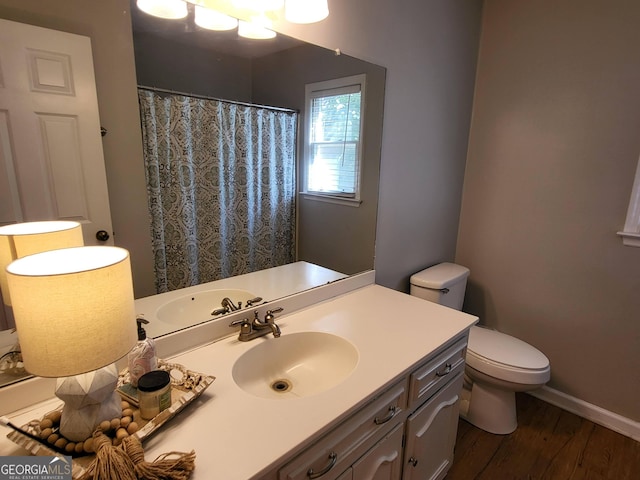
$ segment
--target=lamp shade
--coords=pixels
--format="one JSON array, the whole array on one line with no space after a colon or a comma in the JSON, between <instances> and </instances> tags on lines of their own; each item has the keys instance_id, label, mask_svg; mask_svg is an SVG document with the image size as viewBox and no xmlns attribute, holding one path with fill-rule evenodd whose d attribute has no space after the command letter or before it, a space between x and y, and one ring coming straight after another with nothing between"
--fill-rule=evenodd
<instances>
[{"instance_id":1,"label":"lamp shade","mask_svg":"<svg viewBox=\"0 0 640 480\"><path fill-rule=\"evenodd\" d=\"M2 292L3 300L6 305L11 305L11 299L6 277L6 267L16 259L29 255L55 249L83 246L83 238L81 226L78 222L68 221L42 221L13 224L0 227L0 288Z\"/></svg>"},{"instance_id":2,"label":"lamp shade","mask_svg":"<svg viewBox=\"0 0 640 480\"><path fill-rule=\"evenodd\" d=\"M57 377L75 375L95 370L111 363L126 355L137 342L137 332L130 261L128 251L121 248L108 246L85 246L49 251L24 257L15 261L7 267L8 286L11 291L14 315L19 336L26 370L32 374L47 377Z\"/></svg>"}]
</instances>

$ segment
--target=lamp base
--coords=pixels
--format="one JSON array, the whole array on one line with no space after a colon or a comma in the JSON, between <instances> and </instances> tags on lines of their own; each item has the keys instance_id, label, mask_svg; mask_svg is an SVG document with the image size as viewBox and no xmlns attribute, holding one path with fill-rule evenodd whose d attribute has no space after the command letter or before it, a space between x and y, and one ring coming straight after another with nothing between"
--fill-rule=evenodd
<instances>
[{"instance_id":1,"label":"lamp base","mask_svg":"<svg viewBox=\"0 0 640 480\"><path fill-rule=\"evenodd\" d=\"M120 418L122 411L120 396L115 391L117 384L118 374L114 363L98 370L70 377L59 378L56 387L56 396L65 402L62 413L60 428L60 433L68 440L76 442L83 441L90 437L101 422L106 420L110 421L115 418Z\"/></svg>"}]
</instances>

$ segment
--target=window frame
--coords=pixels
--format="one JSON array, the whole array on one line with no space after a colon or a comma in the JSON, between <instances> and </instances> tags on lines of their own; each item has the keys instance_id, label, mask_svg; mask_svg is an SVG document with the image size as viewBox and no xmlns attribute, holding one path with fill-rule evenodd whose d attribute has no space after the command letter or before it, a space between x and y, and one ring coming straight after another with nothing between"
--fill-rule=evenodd
<instances>
[{"instance_id":1,"label":"window frame","mask_svg":"<svg viewBox=\"0 0 640 480\"><path fill-rule=\"evenodd\" d=\"M640 247L640 158L639 158L634 181L625 223L624 229L616 233L622 237L623 244L627 246Z\"/></svg>"},{"instance_id":2,"label":"window frame","mask_svg":"<svg viewBox=\"0 0 640 480\"><path fill-rule=\"evenodd\" d=\"M302 188L300 194L307 199L358 207L362 203L361 196L361 188L363 163L364 129L366 109L366 74L359 74L325 81L310 83L305 85L304 133L303 138L304 144L301 169L302 176L301 181ZM356 151L357 170L355 181L355 191L353 195L349 194L342 195L336 192L324 192L308 190L311 150L311 130L312 126L311 107L313 99L318 97L317 92L345 89L359 84L361 97L360 114L359 137Z\"/></svg>"}]
</instances>

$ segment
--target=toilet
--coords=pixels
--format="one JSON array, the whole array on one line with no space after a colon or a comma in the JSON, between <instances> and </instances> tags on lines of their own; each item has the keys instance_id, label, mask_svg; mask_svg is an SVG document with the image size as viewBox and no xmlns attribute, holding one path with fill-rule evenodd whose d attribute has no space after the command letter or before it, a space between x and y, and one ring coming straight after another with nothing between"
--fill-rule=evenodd
<instances>
[{"instance_id":1,"label":"toilet","mask_svg":"<svg viewBox=\"0 0 640 480\"><path fill-rule=\"evenodd\" d=\"M548 358L540 351L523 341L500 332L479 326L471 326L466 355L465 379L460 406L460 416L477 427L494 434L510 434L517 428L515 392L529 391L542 387L550 379L550 367ZM461 310L470 269L453 263L441 263L412 275L410 291L411 295L455 309Z\"/></svg>"}]
</instances>

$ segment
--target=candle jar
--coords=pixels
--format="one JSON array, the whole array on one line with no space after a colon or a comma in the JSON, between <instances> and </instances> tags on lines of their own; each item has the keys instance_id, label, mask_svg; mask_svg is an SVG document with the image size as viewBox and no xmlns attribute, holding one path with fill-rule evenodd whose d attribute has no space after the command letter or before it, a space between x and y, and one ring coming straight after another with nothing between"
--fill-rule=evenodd
<instances>
[{"instance_id":1,"label":"candle jar","mask_svg":"<svg viewBox=\"0 0 640 480\"><path fill-rule=\"evenodd\" d=\"M156 416L171 405L171 395L170 374L163 370L154 370L141 376L138 381L138 394L140 414L142 419L149 420Z\"/></svg>"}]
</instances>

